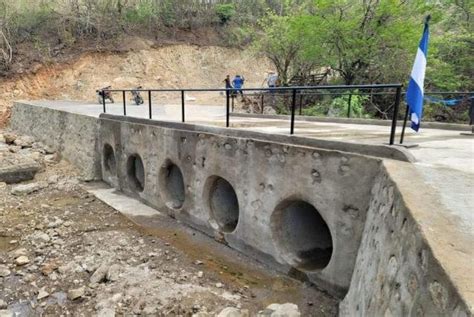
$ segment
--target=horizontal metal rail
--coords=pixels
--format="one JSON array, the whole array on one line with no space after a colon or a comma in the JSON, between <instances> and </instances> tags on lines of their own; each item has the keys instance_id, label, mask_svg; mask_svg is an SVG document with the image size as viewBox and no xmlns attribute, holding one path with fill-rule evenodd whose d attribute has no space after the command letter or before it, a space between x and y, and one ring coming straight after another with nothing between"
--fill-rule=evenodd
<instances>
[{"instance_id":1,"label":"horizontal metal rail","mask_svg":"<svg viewBox=\"0 0 474 317\"><path fill-rule=\"evenodd\" d=\"M377 84L373 85L332 85L310 86L277 87L259 88L192 88L170 89L165 88L159 89L147 89L143 88L135 89L109 89L105 88L98 91L102 94L103 112L106 113L106 104L105 102L106 96L110 96L112 92L121 92L123 101L123 112L126 117L126 92L135 93L146 92L148 95L149 118L152 119L152 107L151 94L154 92L179 92L181 95L181 112L182 122L185 122L185 92L225 92L226 102L226 127L230 127L230 100L232 97L232 108L233 104L234 93L243 92L261 92L266 91L271 93L286 92L292 92L286 96L291 97L290 134L294 134L295 124L296 100L297 94L302 95L309 91L330 90L339 90L378 89L395 89L395 93L390 93L390 95L395 95L395 103L393 109L392 122L391 126L389 144L393 146L395 137L397 121L402 93L402 84ZM361 93L356 91L352 93L348 92L340 93L334 93L338 95L356 95ZM349 97L348 116L350 116L351 99ZM300 113L301 111L301 97L300 95ZM370 92L369 95L374 93Z\"/></svg>"},{"instance_id":2,"label":"horizontal metal rail","mask_svg":"<svg viewBox=\"0 0 474 317\"><path fill-rule=\"evenodd\" d=\"M303 86L281 87L277 87L249 88L187 88L173 89L169 88L157 89L143 89L145 88L137 89L102 89L103 91L116 92L124 92L122 91L130 92L134 91L141 92L149 91L156 92L179 92L183 91L190 92L206 92L233 91L237 90L248 91L287 91L298 90L302 91L307 90L323 90L346 89L376 89L393 88L402 87L402 84L377 84L375 85L332 85L310 86Z\"/></svg>"}]
</instances>

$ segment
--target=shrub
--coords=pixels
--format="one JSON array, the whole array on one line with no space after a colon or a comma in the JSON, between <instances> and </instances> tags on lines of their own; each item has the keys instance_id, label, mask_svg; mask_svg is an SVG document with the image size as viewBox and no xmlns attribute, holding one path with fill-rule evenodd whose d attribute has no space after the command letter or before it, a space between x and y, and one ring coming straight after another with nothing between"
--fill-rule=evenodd
<instances>
[{"instance_id":1,"label":"shrub","mask_svg":"<svg viewBox=\"0 0 474 317\"><path fill-rule=\"evenodd\" d=\"M343 96L336 97L331 100L323 100L303 109L301 114L308 116L319 116L342 117L347 117L348 112L349 100L349 95L341 95ZM370 114L365 111L364 105L368 98L367 96L357 95L357 91L355 91L351 98L351 110L350 117L363 118L367 118L371 117Z\"/></svg>"},{"instance_id":2,"label":"shrub","mask_svg":"<svg viewBox=\"0 0 474 317\"><path fill-rule=\"evenodd\" d=\"M143 2L145 3L139 3L133 7L126 10L125 16L125 20L128 22L139 24L143 24L149 22L154 15L154 9L152 4L147 2Z\"/></svg>"},{"instance_id":3,"label":"shrub","mask_svg":"<svg viewBox=\"0 0 474 317\"><path fill-rule=\"evenodd\" d=\"M233 4L219 4L215 6L215 12L218 18L220 23L223 25L230 21L231 19L235 14L236 13L235 8Z\"/></svg>"}]
</instances>

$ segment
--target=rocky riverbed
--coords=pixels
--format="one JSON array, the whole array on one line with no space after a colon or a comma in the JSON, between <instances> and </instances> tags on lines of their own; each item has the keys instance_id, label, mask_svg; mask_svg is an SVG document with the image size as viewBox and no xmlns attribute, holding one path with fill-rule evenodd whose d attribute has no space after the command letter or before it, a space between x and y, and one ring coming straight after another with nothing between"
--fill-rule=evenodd
<instances>
[{"instance_id":1,"label":"rocky riverbed","mask_svg":"<svg viewBox=\"0 0 474 317\"><path fill-rule=\"evenodd\" d=\"M0 183L0 316L104 316L127 315L163 316L334 316L337 312L337 300L308 285L271 272L247 259L239 259L240 264L236 265L212 254L213 247L209 246L207 255L195 245L184 245L185 239L167 239L164 233L145 230L90 194L75 169L50 148L26 136L0 131L0 162L8 162L10 176L15 166L28 167L24 182L17 183L7 179ZM168 228L167 235L176 238L180 229L172 230ZM209 243L219 245L209 238ZM232 253L231 258L240 258ZM31 176L33 165L35 170Z\"/></svg>"}]
</instances>

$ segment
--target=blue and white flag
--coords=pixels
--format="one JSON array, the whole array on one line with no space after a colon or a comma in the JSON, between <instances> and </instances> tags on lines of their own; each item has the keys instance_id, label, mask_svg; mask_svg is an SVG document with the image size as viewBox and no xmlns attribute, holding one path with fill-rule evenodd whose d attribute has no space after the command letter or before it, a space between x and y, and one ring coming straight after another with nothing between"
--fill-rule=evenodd
<instances>
[{"instance_id":1,"label":"blue and white flag","mask_svg":"<svg viewBox=\"0 0 474 317\"><path fill-rule=\"evenodd\" d=\"M411 123L411 128L416 131L418 131L420 126L422 116L423 108L424 82L427 59L429 36L429 17L428 15L424 27L423 35L419 45L410 78L406 95L406 102L409 108L409 111Z\"/></svg>"}]
</instances>

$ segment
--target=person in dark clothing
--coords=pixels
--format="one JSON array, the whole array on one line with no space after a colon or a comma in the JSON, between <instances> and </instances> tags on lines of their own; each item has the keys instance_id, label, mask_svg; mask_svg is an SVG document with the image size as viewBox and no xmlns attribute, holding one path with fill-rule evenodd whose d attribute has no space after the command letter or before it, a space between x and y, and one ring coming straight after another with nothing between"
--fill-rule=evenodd
<instances>
[{"instance_id":1,"label":"person in dark clothing","mask_svg":"<svg viewBox=\"0 0 474 317\"><path fill-rule=\"evenodd\" d=\"M227 75L223 82L225 83L225 87L226 89L230 89L233 88L232 83L231 85L230 75Z\"/></svg>"}]
</instances>

